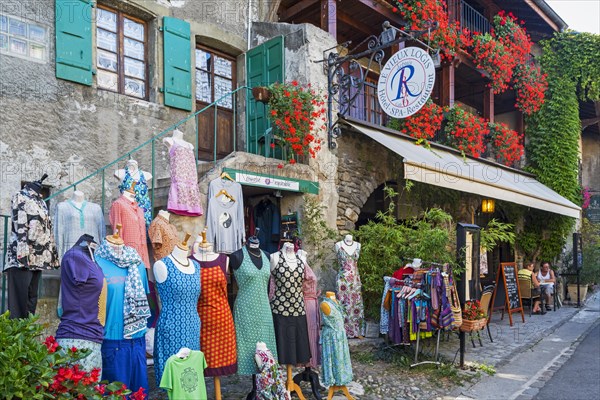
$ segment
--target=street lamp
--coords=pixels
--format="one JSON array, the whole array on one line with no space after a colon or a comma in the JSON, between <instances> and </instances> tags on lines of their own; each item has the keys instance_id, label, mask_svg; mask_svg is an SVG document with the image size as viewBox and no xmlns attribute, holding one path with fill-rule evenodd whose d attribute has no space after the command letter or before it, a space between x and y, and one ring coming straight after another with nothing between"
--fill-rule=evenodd
<instances>
[{"instance_id":1,"label":"street lamp","mask_svg":"<svg viewBox=\"0 0 600 400\"><path fill-rule=\"evenodd\" d=\"M485 213L494 213L495 209L495 200L493 199L482 199L481 208L482 212Z\"/></svg>"}]
</instances>

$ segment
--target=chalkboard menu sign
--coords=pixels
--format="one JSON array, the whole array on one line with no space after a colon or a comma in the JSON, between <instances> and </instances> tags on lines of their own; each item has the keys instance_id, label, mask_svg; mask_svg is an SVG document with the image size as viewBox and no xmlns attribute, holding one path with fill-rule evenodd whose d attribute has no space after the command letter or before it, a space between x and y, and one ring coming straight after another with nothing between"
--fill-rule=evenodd
<instances>
[{"instance_id":1,"label":"chalkboard menu sign","mask_svg":"<svg viewBox=\"0 0 600 400\"><path fill-rule=\"evenodd\" d=\"M588 207L585 211L586 218L587 217L590 221L591 222L596 223L600 223L600 195L592 195L590 199L590 202Z\"/></svg>"},{"instance_id":2,"label":"chalkboard menu sign","mask_svg":"<svg viewBox=\"0 0 600 400\"><path fill-rule=\"evenodd\" d=\"M524 316L518 283L517 272L517 268L515 263L501 263L496 280L496 286L494 292L492 301L493 305L492 311L497 309L506 310L509 316L510 325L513 325L512 316L512 312L520 312L524 323Z\"/></svg>"}]
</instances>

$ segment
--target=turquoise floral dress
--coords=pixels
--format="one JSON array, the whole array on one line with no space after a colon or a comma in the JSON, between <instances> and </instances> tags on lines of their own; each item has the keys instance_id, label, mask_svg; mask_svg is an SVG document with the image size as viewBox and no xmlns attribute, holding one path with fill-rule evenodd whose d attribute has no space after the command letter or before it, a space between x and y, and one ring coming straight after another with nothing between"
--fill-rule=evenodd
<instances>
[{"instance_id":1,"label":"turquoise floral dress","mask_svg":"<svg viewBox=\"0 0 600 400\"><path fill-rule=\"evenodd\" d=\"M353 376L347 337L344 326L344 314L340 305L329 298L324 298L323 302L329 305L330 311L329 315L321 314L323 326L320 338L320 342L322 347L322 364L323 384L326 386L341 386L346 385L353 380Z\"/></svg>"},{"instance_id":2,"label":"turquoise floral dress","mask_svg":"<svg viewBox=\"0 0 600 400\"><path fill-rule=\"evenodd\" d=\"M143 173L140 170L139 179L135 187L135 199L141 209L144 213L145 223L148 228L152 220L151 204L148 193L148 185L145 178ZM119 187L120 192L122 193L126 190L131 187L132 183L135 181L131 175L127 166L125 166L125 175Z\"/></svg>"}]
</instances>

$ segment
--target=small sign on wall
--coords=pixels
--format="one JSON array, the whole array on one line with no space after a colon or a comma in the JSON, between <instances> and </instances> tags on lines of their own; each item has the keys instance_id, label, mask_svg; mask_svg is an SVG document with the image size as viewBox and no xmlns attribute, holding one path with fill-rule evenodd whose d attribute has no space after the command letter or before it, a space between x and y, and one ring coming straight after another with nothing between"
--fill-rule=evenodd
<instances>
[{"instance_id":1,"label":"small sign on wall","mask_svg":"<svg viewBox=\"0 0 600 400\"><path fill-rule=\"evenodd\" d=\"M423 107L431 95L435 82L435 68L433 60L426 50L416 47L408 47L397 52L387 61L380 74L377 89L378 100L385 113L395 118L406 118L414 114Z\"/></svg>"}]
</instances>

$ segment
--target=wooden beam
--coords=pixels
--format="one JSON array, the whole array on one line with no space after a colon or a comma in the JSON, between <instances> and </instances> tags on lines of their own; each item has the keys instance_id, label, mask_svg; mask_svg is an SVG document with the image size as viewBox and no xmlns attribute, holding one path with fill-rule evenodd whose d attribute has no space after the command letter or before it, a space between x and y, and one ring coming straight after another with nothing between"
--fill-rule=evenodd
<instances>
[{"instance_id":1,"label":"wooden beam","mask_svg":"<svg viewBox=\"0 0 600 400\"><path fill-rule=\"evenodd\" d=\"M581 122L582 130L592 125L597 123L600 124L600 117L594 117L596 118L591 118L583 120L581 120Z\"/></svg>"},{"instance_id":2,"label":"wooden beam","mask_svg":"<svg viewBox=\"0 0 600 400\"><path fill-rule=\"evenodd\" d=\"M274 0L268 4L272 8L270 8L267 21L270 22L277 22L277 21L276 17L282 0Z\"/></svg>"},{"instance_id":3,"label":"wooden beam","mask_svg":"<svg viewBox=\"0 0 600 400\"><path fill-rule=\"evenodd\" d=\"M314 5L320 1L318 0L301 0L292 6L284 10L279 13L279 21L289 21L308 8Z\"/></svg>"},{"instance_id":4,"label":"wooden beam","mask_svg":"<svg viewBox=\"0 0 600 400\"><path fill-rule=\"evenodd\" d=\"M486 87L484 89L484 97L483 106L484 108L483 113L483 117L487 119L491 122L494 122L494 117L495 113L494 108L494 96L493 89Z\"/></svg>"},{"instance_id":5,"label":"wooden beam","mask_svg":"<svg viewBox=\"0 0 600 400\"><path fill-rule=\"evenodd\" d=\"M442 69L441 78L441 106L454 106L455 98L455 68L453 63L444 63Z\"/></svg>"},{"instance_id":6,"label":"wooden beam","mask_svg":"<svg viewBox=\"0 0 600 400\"><path fill-rule=\"evenodd\" d=\"M531 7L552 29L558 32L560 30L557 24L550 19L545 13L545 12L540 9L532 0L525 0L525 3Z\"/></svg>"},{"instance_id":7,"label":"wooden beam","mask_svg":"<svg viewBox=\"0 0 600 400\"><path fill-rule=\"evenodd\" d=\"M336 0L321 0L320 19L320 25L321 29L329 33L333 38L337 39L337 7Z\"/></svg>"},{"instance_id":8,"label":"wooden beam","mask_svg":"<svg viewBox=\"0 0 600 400\"><path fill-rule=\"evenodd\" d=\"M356 0L357 2L367 6L381 15L393 21L397 22L401 19L400 15L393 12L392 10L393 6L392 5L381 0Z\"/></svg>"},{"instance_id":9,"label":"wooden beam","mask_svg":"<svg viewBox=\"0 0 600 400\"><path fill-rule=\"evenodd\" d=\"M362 22L355 17L353 17L348 14L341 9L337 9L337 17L338 21L342 22L368 35L374 34L378 33L373 27Z\"/></svg>"}]
</instances>

